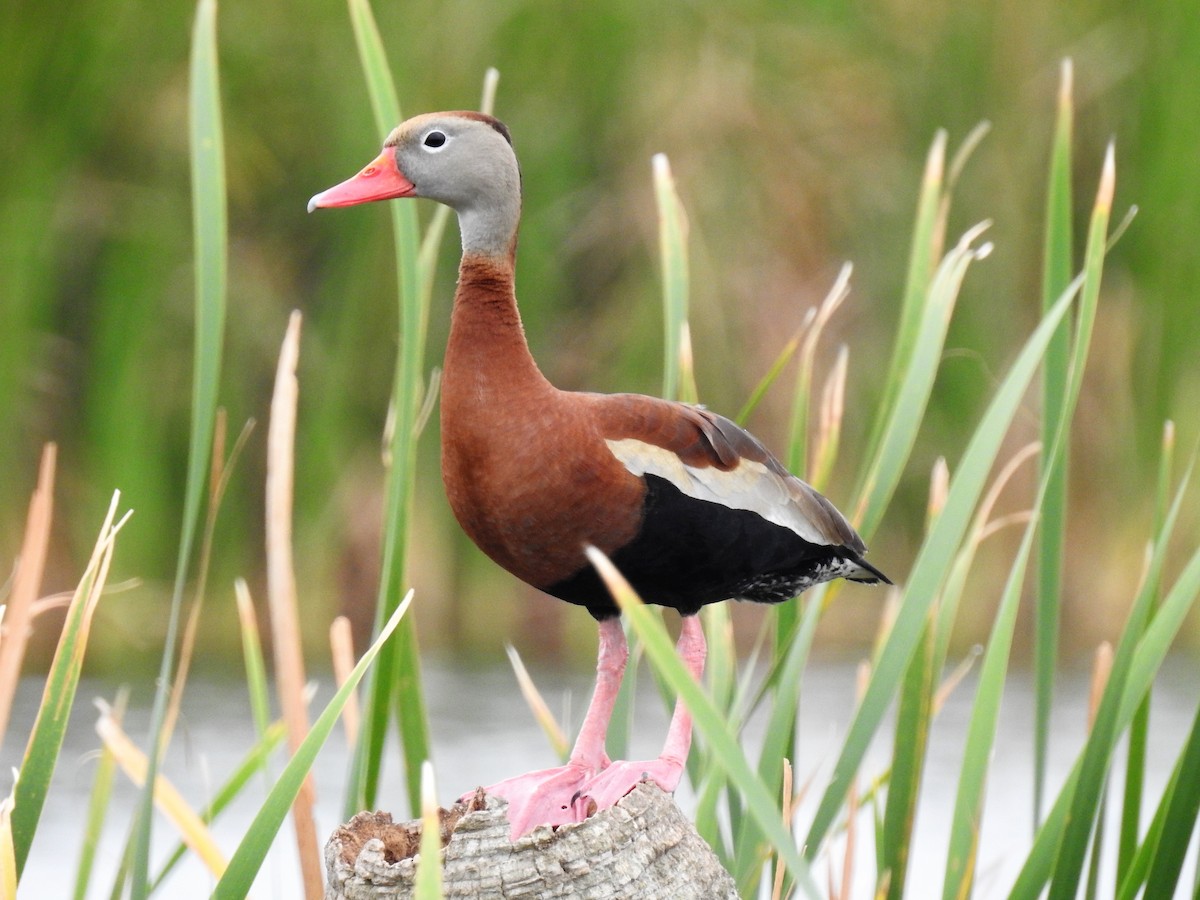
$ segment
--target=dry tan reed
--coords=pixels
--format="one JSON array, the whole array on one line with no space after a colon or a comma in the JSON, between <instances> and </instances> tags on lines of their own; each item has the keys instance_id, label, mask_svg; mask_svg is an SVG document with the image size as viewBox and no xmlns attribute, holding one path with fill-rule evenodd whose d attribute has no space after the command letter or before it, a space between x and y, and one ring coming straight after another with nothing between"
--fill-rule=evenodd
<instances>
[{"instance_id":1,"label":"dry tan reed","mask_svg":"<svg viewBox=\"0 0 1200 900\"><path fill-rule=\"evenodd\" d=\"M25 531L12 589L0 633L0 747L4 740L35 611L35 604L42 580L49 540L53 506L53 490L57 452L55 443L48 443L43 448L37 484L30 502Z\"/></svg>"},{"instance_id":2,"label":"dry tan reed","mask_svg":"<svg viewBox=\"0 0 1200 900\"><path fill-rule=\"evenodd\" d=\"M309 730L307 707L304 697L306 681L300 632L292 549L292 529L294 445L298 389L296 370L298 361L301 319L299 312L292 312L282 345L270 413L266 491L266 514L268 597L275 664L275 678L291 754L298 750ZM323 895L323 881L319 845L314 817L315 789L310 771L293 804L293 821L307 900L319 900Z\"/></svg>"}]
</instances>

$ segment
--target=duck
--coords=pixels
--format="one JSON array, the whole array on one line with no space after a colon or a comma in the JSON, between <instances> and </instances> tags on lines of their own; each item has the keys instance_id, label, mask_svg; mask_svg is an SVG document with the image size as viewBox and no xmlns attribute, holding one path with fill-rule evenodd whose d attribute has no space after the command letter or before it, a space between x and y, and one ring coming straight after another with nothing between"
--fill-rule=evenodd
<instances>
[{"instance_id":1,"label":"duck","mask_svg":"<svg viewBox=\"0 0 1200 900\"><path fill-rule=\"evenodd\" d=\"M677 701L661 755L654 760L614 761L605 753L605 738L629 655L619 609L586 554L595 547L609 557L644 602L674 609L682 618L676 651L694 679L702 678L707 645L698 613L706 605L732 599L771 604L788 602L816 584L840 578L869 585L892 582L865 558L867 546L829 499L788 471L763 443L735 423L701 406L628 393L608 394L559 390L543 375L530 352L518 307L514 281L523 181L511 133L500 120L476 111L451 111L417 115L394 128L377 157L354 176L310 198L308 211L403 198L424 198L448 206L457 214L462 250L441 379L441 469L448 502L461 528L486 555L520 581L592 614L599 631L595 689L569 758L563 766L520 774L484 789L506 801L513 841L540 825L562 826L611 807L644 779L675 792L691 746L692 719L685 705Z\"/></svg>"}]
</instances>

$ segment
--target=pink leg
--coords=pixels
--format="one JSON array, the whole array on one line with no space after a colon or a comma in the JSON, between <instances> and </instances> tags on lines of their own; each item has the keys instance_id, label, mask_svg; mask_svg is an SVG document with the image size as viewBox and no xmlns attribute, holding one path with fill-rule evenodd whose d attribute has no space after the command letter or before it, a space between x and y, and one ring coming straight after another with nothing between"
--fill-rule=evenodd
<instances>
[{"instance_id":1,"label":"pink leg","mask_svg":"<svg viewBox=\"0 0 1200 900\"><path fill-rule=\"evenodd\" d=\"M610 764L605 749L605 740L628 656L628 649L620 619L613 618L600 622L597 676L594 692L568 763L564 766L529 773L511 778L486 788L487 792L505 798L509 803L508 815L511 826L511 839L515 840L539 824L557 825L584 820L588 814L588 804L579 802L583 785Z\"/></svg>"},{"instance_id":2,"label":"pink leg","mask_svg":"<svg viewBox=\"0 0 1200 900\"><path fill-rule=\"evenodd\" d=\"M619 619L613 618L599 622L599 640L596 683L594 692L569 761L597 770L605 768L610 763L604 747L606 738L628 658L628 645Z\"/></svg>"},{"instance_id":3,"label":"pink leg","mask_svg":"<svg viewBox=\"0 0 1200 900\"><path fill-rule=\"evenodd\" d=\"M664 791L673 792L678 784L690 749L692 726L692 718L681 698L676 704L664 749L658 759L638 762L623 761L613 763L583 786L584 801L598 809L611 807L640 782L646 780L655 781ZM677 652L694 679L699 682L703 672L706 653L706 642L698 614L682 617L682 630L677 646Z\"/></svg>"}]
</instances>

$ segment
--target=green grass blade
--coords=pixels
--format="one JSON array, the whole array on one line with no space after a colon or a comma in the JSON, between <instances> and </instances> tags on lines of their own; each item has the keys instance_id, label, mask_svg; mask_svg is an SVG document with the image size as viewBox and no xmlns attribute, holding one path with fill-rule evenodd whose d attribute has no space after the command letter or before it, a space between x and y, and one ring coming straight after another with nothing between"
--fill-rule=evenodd
<instances>
[{"instance_id":1,"label":"green grass blade","mask_svg":"<svg viewBox=\"0 0 1200 900\"><path fill-rule=\"evenodd\" d=\"M1150 699L1148 695L1138 709L1131 724L1127 748L1126 764L1118 845L1116 876L1118 884L1123 882L1137 850L1145 776L1145 763L1150 711Z\"/></svg>"},{"instance_id":2,"label":"green grass blade","mask_svg":"<svg viewBox=\"0 0 1200 900\"><path fill-rule=\"evenodd\" d=\"M901 417L900 405L906 402L906 395L924 376L922 371L941 360L931 360L922 346L930 318L930 305L939 301L937 281L945 270L952 251L938 264L943 248L953 185L970 155L989 129L985 122L971 132L954 158L948 176L945 170L946 134L940 130L936 135L928 156L917 208L913 240L896 338L887 376L883 383L883 394L863 459L867 459L856 495L854 523L868 543L894 489L881 474L890 468L902 467L911 448L911 440L902 460L897 454L904 442L896 427L908 424L914 429L920 424L921 416L908 423Z\"/></svg>"},{"instance_id":3,"label":"green grass blade","mask_svg":"<svg viewBox=\"0 0 1200 900\"><path fill-rule=\"evenodd\" d=\"M1069 417L1081 390L1088 351L1097 310L1104 260L1109 244L1107 233L1115 186L1115 148L1110 144L1106 153L1088 234L1078 319L1068 380L1065 420ZM1064 848L1066 855L1060 850L1059 862L1068 873L1080 871L1086 854L1087 837L1080 819L1074 818L1068 831ZM1102 768L1084 769L1084 793L1091 793L1093 806L1096 798L1102 796L1107 782L1106 773L1112 748L1104 749L1104 739L1097 743L1092 763L1099 768L1098 757L1103 759ZM1130 638L1135 640L1153 611L1148 605L1144 614L1131 620L1134 631ZM1075 808L1078 812L1083 806L1082 793L1075 797ZM1147 585L1143 595L1149 597L1157 593L1151 585Z\"/></svg>"},{"instance_id":4,"label":"green grass blade","mask_svg":"<svg viewBox=\"0 0 1200 900\"><path fill-rule=\"evenodd\" d=\"M376 633L399 604L405 572L405 549L415 481L417 428L422 402L421 391L429 291L422 286L421 248L416 207L410 203L391 203L399 287L400 344L393 394L395 417L387 476L382 564L376 611ZM420 807L420 766L430 755L429 726L422 687L415 627L411 619L403 620L393 643L385 647L369 682L361 735L347 793L346 814L375 805L387 727L395 703L402 743L410 809L415 813ZM367 0L349 0L349 10L375 123L382 138L402 119L398 97L375 20Z\"/></svg>"},{"instance_id":5,"label":"green grass blade","mask_svg":"<svg viewBox=\"0 0 1200 900\"><path fill-rule=\"evenodd\" d=\"M786 651L767 678L763 688L771 692L770 713L764 733L762 749L759 760L759 774L770 791L777 792L781 785L782 770L780 762L792 744L803 681L803 675L819 622L827 590L822 587L813 590L804 600L801 616L792 632L786 636L784 643ZM801 609L801 601L795 600L791 604Z\"/></svg>"},{"instance_id":6,"label":"green grass blade","mask_svg":"<svg viewBox=\"0 0 1200 900\"><path fill-rule=\"evenodd\" d=\"M800 885L815 897L816 887L790 833L783 827L777 803L750 767L738 738L702 687L695 682L676 654L669 637L660 620L641 601L609 560L596 548L588 548L589 558L609 587L633 631L642 639L646 654L655 670L681 698L692 715L695 729L710 748L710 761L722 769L744 798L747 814L753 817L774 850L778 852Z\"/></svg>"},{"instance_id":7,"label":"green grass blade","mask_svg":"<svg viewBox=\"0 0 1200 900\"><path fill-rule=\"evenodd\" d=\"M737 662L732 621L728 603L707 605L700 613L708 639L706 664L704 673L710 696L717 707L729 718L735 693L737 677ZM701 742L694 747L687 762L690 781L700 790L706 775L714 771L708 763L708 747ZM708 832L713 833L718 829L715 819L705 824ZM699 830L701 824L698 811L694 822Z\"/></svg>"},{"instance_id":8,"label":"green grass blade","mask_svg":"<svg viewBox=\"0 0 1200 900\"><path fill-rule=\"evenodd\" d=\"M374 120L380 139L387 135L401 120L401 109L397 90L388 65L384 46L369 3L365 0L348 0L348 10L354 33L362 71L366 81L367 92Z\"/></svg>"},{"instance_id":9,"label":"green grass blade","mask_svg":"<svg viewBox=\"0 0 1200 900\"><path fill-rule=\"evenodd\" d=\"M734 418L735 422L744 427L752 413L757 407L765 396L769 388L773 385L799 348L801 331L791 337L766 372L751 392L749 397Z\"/></svg>"},{"instance_id":10,"label":"green grass blade","mask_svg":"<svg viewBox=\"0 0 1200 900\"><path fill-rule=\"evenodd\" d=\"M969 723L953 816L943 889L943 900L964 900L970 896L974 877L985 792L999 716L999 712L1027 563L1037 526L1037 516L1045 489L1044 481L1034 512L1011 568L980 669L979 683Z\"/></svg>"},{"instance_id":11,"label":"green grass blade","mask_svg":"<svg viewBox=\"0 0 1200 900\"><path fill-rule=\"evenodd\" d=\"M935 522L915 561L904 598L891 632L879 654L871 680L855 716L834 769L835 774L823 796L804 845L810 860L818 853L840 809L847 792L923 632L927 614L962 540L986 479L1023 396L1034 375L1054 329L1065 315L1074 296L1072 291L1063 297L1030 336L988 407L963 456L949 489L945 506Z\"/></svg>"},{"instance_id":12,"label":"green grass blade","mask_svg":"<svg viewBox=\"0 0 1200 900\"><path fill-rule=\"evenodd\" d=\"M235 595L238 608L243 655L250 705L257 735L261 740L270 725L270 693L260 635L257 626L253 605L246 582L240 578L235 581Z\"/></svg>"},{"instance_id":13,"label":"green grass blade","mask_svg":"<svg viewBox=\"0 0 1200 900\"><path fill-rule=\"evenodd\" d=\"M1073 362L1068 381L1068 414L1081 387L1085 360L1096 312L1106 246L1107 230L1115 185L1115 166L1113 148L1110 144L1103 166L1099 188L1090 226L1084 266L1084 276ZM1093 730L1093 738L1099 730L1098 740L1089 742L1090 754L1086 754L1081 779L1083 790L1076 795L1070 821L1059 856L1051 898L1066 896L1063 878L1080 877L1091 829L1090 820L1084 823L1085 797L1089 792L1092 804L1100 792L1109 760L1108 737L1103 733L1110 725L1098 712ZM1115 659L1112 678L1120 680Z\"/></svg>"},{"instance_id":14,"label":"green grass blade","mask_svg":"<svg viewBox=\"0 0 1200 900\"><path fill-rule=\"evenodd\" d=\"M1063 416L1067 390L1070 343L1069 324L1063 322L1048 348L1043 374L1042 454L1040 469L1049 476L1038 547L1034 635L1034 665L1035 699L1033 821L1035 832L1042 809L1053 687L1056 669L1066 517L1067 455L1060 452L1053 461L1050 455L1054 450L1053 436ZM1072 231L1071 153L1073 108L1070 61L1063 64L1048 184L1042 293L1044 308L1049 309L1070 283L1074 269L1072 258Z\"/></svg>"},{"instance_id":15,"label":"green grass blade","mask_svg":"<svg viewBox=\"0 0 1200 900\"><path fill-rule=\"evenodd\" d=\"M309 733L289 761L248 829L213 892L213 897L219 900L239 900L247 895L280 827L287 816L321 748L335 726L345 704L402 619L411 602L412 594L410 590L372 644L314 723Z\"/></svg>"},{"instance_id":16,"label":"green grass blade","mask_svg":"<svg viewBox=\"0 0 1200 900\"><path fill-rule=\"evenodd\" d=\"M1123 639L1118 645L1105 696L1117 689L1115 678L1124 681L1124 691L1113 731L1118 734L1126 727L1149 690L1154 678L1200 588L1200 550L1194 555L1136 646L1131 666L1126 664L1125 656L1136 639L1131 635L1142 632L1140 624L1148 618L1152 596L1149 586L1159 578L1165 561L1167 546L1182 506L1191 471L1190 466L1183 478L1160 531L1155 537L1145 581L1131 609ZM1039 897L1052 872L1088 751L1098 740L1096 727L1064 783L1053 806L1043 822L1010 895L1015 900ZM1107 712L1103 698L1096 719L1097 726Z\"/></svg>"},{"instance_id":17,"label":"green grass blade","mask_svg":"<svg viewBox=\"0 0 1200 900\"><path fill-rule=\"evenodd\" d=\"M731 872L734 867L731 842L727 840L719 808L720 801L725 794L728 786L727 778L721 770L711 766L705 766L703 777L696 784L696 796L694 823L696 830L718 856L724 869Z\"/></svg>"},{"instance_id":18,"label":"green grass blade","mask_svg":"<svg viewBox=\"0 0 1200 900\"><path fill-rule=\"evenodd\" d=\"M1067 425L1081 389L1085 364L1098 302L1104 256L1107 249L1106 235L1115 184L1115 165L1111 145L1105 159L1089 230L1084 267L1078 323L1070 369L1068 373L1061 428ZM1056 881L1060 895L1065 889L1063 878L1080 878L1092 820L1082 823L1077 816L1084 811L1084 797L1090 795L1092 805L1103 789L1111 749L1108 730L1112 726L1111 715L1105 715L1102 703L1080 767L1083 790L1072 797L1064 843L1057 857ZM1119 648L1108 688L1122 681L1127 671L1127 657ZM1140 630L1147 619L1147 610L1140 599L1136 614L1130 616L1131 627ZM1126 633L1121 646L1130 648L1137 635ZM1144 589L1140 597L1148 597Z\"/></svg>"},{"instance_id":19,"label":"green grass blade","mask_svg":"<svg viewBox=\"0 0 1200 900\"><path fill-rule=\"evenodd\" d=\"M973 874L979 826L982 816L982 790L994 738L999 703L1011 642L1021 581L1034 530L1027 529L1013 570L1016 577L1009 581L985 659L972 720L960 783L944 887L944 898L969 896ZM1077 342L1073 368L1067 369L1065 357L1063 371L1056 376L1059 392L1053 417L1047 421L1044 434L1049 446L1043 449L1041 484L1033 512L1039 518L1046 503L1057 502L1061 473L1059 462L1065 454L1072 416L1078 398L1098 293L1097 289L1104 248L1103 239L1111 197L1108 202L1098 202L1090 247L1099 251L1083 276L1079 317L1081 324ZM1043 521L1038 533L1044 535L1048 525ZM1111 163L1109 159L1108 175L1111 179ZM1039 545L1045 551L1045 542Z\"/></svg>"},{"instance_id":20,"label":"green grass blade","mask_svg":"<svg viewBox=\"0 0 1200 900\"><path fill-rule=\"evenodd\" d=\"M1196 823L1197 811L1194 797L1179 795L1181 790L1189 796L1200 787L1200 776L1196 774L1197 732L1200 725L1199 711L1188 739L1176 762L1141 846L1137 848L1119 882L1120 886L1115 896L1120 900L1133 900L1146 882L1153 866L1166 865L1159 862L1159 850L1164 834L1170 833L1173 847L1163 852L1171 855L1178 855L1178 843L1182 840L1186 851L1186 840L1192 833ZM1178 881L1178 870L1174 879L1164 879L1155 884L1155 889L1161 891L1164 883ZM1150 894L1148 886L1143 896L1159 896ZM1167 896L1174 892L1168 889Z\"/></svg>"},{"instance_id":21,"label":"green grass blade","mask_svg":"<svg viewBox=\"0 0 1200 900\"><path fill-rule=\"evenodd\" d=\"M896 717L895 735L883 822L880 878L887 878L889 900L899 900L904 896L909 856L932 715L933 695L935 687L933 663L933 609L902 679Z\"/></svg>"},{"instance_id":22,"label":"green grass blade","mask_svg":"<svg viewBox=\"0 0 1200 900\"><path fill-rule=\"evenodd\" d=\"M734 631L729 604L709 604L703 608L701 614L708 637L708 651L705 674L711 696L721 709L729 711L733 702L737 685L737 655L734 639Z\"/></svg>"},{"instance_id":23,"label":"green grass blade","mask_svg":"<svg viewBox=\"0 0 1200 900\"><path fill-rule=\"evenodd\" d=\"M1182 624L1191 603L1200 589L1200 550L1192 558L1166 597L1139 641L1132 661L1128 683L1121 701L1118 725L1121 730L1131 720L1135 711L1151 688L1154 677L1170 649L1170 645ZM1153 592L1144 587L1130 615L1144 618L1149 615ZM1165 550L1160 554L1157 549L1150 565L1150 577L1160 577ZM1175 518L1174 510L1168 521L1172 527Z\"/></svg>"},{"instance_id":24,"label":"green grass blade","mask_svg":"<svg viewBox=\"0 0 1200 900\"><path fill-rule=\"evenodd\" d=\"M14 789L15 804L11 818L14 859L18 879L23 871L58 760L76 693L94 611L105 583L112 555L115 536L128 517L114 523L120 493L114 495L88 565L73 596L46 681L43 694L20 768L20 774Z\"/></svg>"},{"instance_id":25,"label":"green grass blade","mask_svg":"<svg viewBox=\"0 0 1200 900\"><path fill-rule=\"evenodd\" d=\"M882 382L884 391L864 457L870 460L879 454L885 427L897 400L904 373L910 368L914 355L918 332L932 276L940 256L944 234L944 204L946 133L939 129L928 153L917 206L905 286L897 328L897 334L887 376Z\"/></svg>"},{"instance_id":26,"label":"green grass blade","mask_svg":"<svg viewBox=\"0 0 1200 900\"><path fill-rule=\"evenodd\" d=\"M1064 420L1068 419L1081 392L1092 333L1097 312L1105 256L1108 249L1107 233L1115 189L1115 150L1111 142L1106 151L1088 233L1077 322L1066 389L1066 400L1064 406Z\"/></svg>"},{"instance_id":27,"label":"green grass blade","mask_svg":"<svg viewBox=\"0 0 1200 900\"><path fill-rule=\"evenodd\" d=\"M994 525L989 519L1000 495L1024 462L1037 452L1037 445L1029 445L1014 455L999 473L981 504L972 533L956 558L939 597L933 652L933 671L941 673L945 668L954 624L976 553ZM937 498L937 494L943 494L950 475L943 459L939 459L935 464L931 489L931 519L935 517L943 500ZM971 665L973 650L959 665Z\"/></svg>"},{"instance_id":28,"label":"green grass blade","mask_svg":"<svg viewBox=\"0 0 1200 900\"><path fill-rule=\"evenodd\" d=\"M282 743L287 733L283 721L275 721L262 731L258 740L219 789L209 804L198 812L199 818L207 825L222 813L239 795L256 773L266 773L270 756ZM178 863L188 852L188 846L181 840L152 881L151 890L157 890Z\"/></svg>"},{"instance_id":29,"label":"green grass blade","mask_svg":"<svg viewBox=\"0 0 1200 900\"><path fill-rule=\"evenodd\" d=\"M419 327L422 333L428 333L428 316L431 303L437 259L451 212L449 207L438 204L431 217L421 242L419 253L419 265L421 290L420 307L423 317Z\"/></svg>"},{"instance_id":30,"label":"green grass blade","mask_svg":"<svg viewBox=\"0 0 1200 900\"><path fill-rule=\"evenodd\" d=\"M1087 881L1082 900L1095 900L1098 891L1105 836L1106 811L1108 804L1108 787L1107 779L1104 786L1096 801L1096 805L1100 811L1093 835L1088 861Z\"/></svg>"},{"instance_id":31,"label":"green grass blade","mask_svg":"<svg viewBox=\"0 0 1200 900\"><path fill-rule=\"evenodd\" d=\"M981 225L969 230L943 260L929 288L927 301L920 309L921 317L915 333L911 361L905 369L878 446L878 452L869 460L856 502L855 525L867 542L881 520L907 462L916 438L941 360L946 333L963 279L970 264L990 252L990 243L975 249L972 244L986 226Z\"/></svg>"},{"instance_id":32,"label":"green grass blade","mask_svg":"<svg viewBox=\"0 0 1200 900\"><path fill-rule=\"evenodd\" d=\"M695 403L695 387L687 384L690 367L685 365L682 353L687 324L689 282L687 244L687 223L686 214L677 193L667 157L663 154L656 154L652 161L654 190L658 214L660 263L662 270L663 307L664 311L664 373L663 396L668 399L683 399Z\"/></svg>"},{"instance_id":33,"label":"green grass blade","mask_svg":"<svg viewBox=\"0 0 1200 900\"><path fill-rule=\"evenodd\" d=\"M749 841L740 840L746 821L740 796L721 770L710 767L709 774L704 783L706 789L710 787L725 798L727 831L731 837L728 846L720 845L718 852L722 859L724 867L738 878L735 854L741 859L750 856ZM728 720L732 729L739 733L743 731L749 718L769 691L775 690L780 680L777 673L786 659L775 659L765 678L758 682L748 677L739 678L735 686L735 693L730 702ZM755 643L744 663L743 672L757 672L757 663L772 636L773 629L770 620L764 620ZM790 741L795 732L794 726L788 726L784 737L772 738L777 727L769 721L764 737L764 748L771 742L784 747L784 740ZM760 767L760 772L768 773L764 780L770 792L772 766ZM771 706L772 714L788 715L781 702ZM774 761L788 756L790 751L774 753ZM800 687L800 679L798 675L793 684L798 697ZM744 888L743 894L752 893L752 888ZM752 839L761 844L761 836ZM794 705L790 720L794 722ZM701 802L706 799L702 790Z\"/></svg>"},{"instance_id":34,"label":"green grass blade","mask_svg":"<svg viewBox=\"0 0 1200 900\"><path fill-rule=\"evenodd\" d=\"M148 892L149 855L153 820L153 793L174 668L179 621L207 480L215 425L226 307L228 240L224 146L220 101L216 31L216 0L198 0L192 36L189 82L189 136L195 260L195 323L191 422L184 509L172 597L148 739L148 772L135 815L134 843L131 861L131 898L144 900Z\"/></svg>"},{"instance_id":35,"label":"green grass blade","mask_svg":"<svg viewBox=\"0 0 1200 900\"><path fill-rule=\"evenodd\" d=\"M1161 796L1155 815L1152 818L1141 846L1137 848L1119 882L1119 888L1115 894L1116 900L1134 900L1144 884L1154 860L1165 825L1170 802L1177 787L1184 759L1182 752Z\"/></svg>"},{"instance_id":36,"label":"green grass blade","mask_svg":"<svg viewBox=\"0 0 1200 900\"><path fill-rule=\"evenodd\" d=\"M1140 825L1140 817L1145 775L1146 750L1149 727L1150 704L1148 696L1135 713L1128 740L1127 757L1118 847L1117 873L1116 878L1118 884L1123 882L1137 848ZM1174 454L1174 425L1170 421L1164 426L1156 505L1154 533L1160 534L1170 501L1170 480ZM1157 596L1160 592L1160 586L1156 583L1150 586Z\"/></svg>"},{"instance_id":37,"label":"green grass blade","mask_svg":"<svg viewBox=\"0 0 1200 900\"><path fill-rule=\"evenodd\" d=\"M73 896L74 900L85 900L89 889L96 852L105 824L113 787L117 765L114 754L104 745L100 752L90 797L83 840L78 863ZM128 704L128 687L122 687L117 694L112 713L114 720L120 723Z\"/></svg>"},{"instance_id":38,"label":"green grass blade","mask_svg":"<svg viewBox=\"0 0 1200 900\"><path fill-rule=\"evenodd\" d=\"M121 855L120 862L114 875L112 885L109 892L109 900L123 900L127 895L125 890L129 880L134 844L134 833L137 827L137 822L131 819L126 836L124 851Z\"/></svg>"},{"instance_id":39,"label":"green grass blade","mask_svg":"<svg viewBox=\"0 0 1200 900\"><path fill-rule=\"evenodd\" d=\"M191 428L183 526L179 557L180 580L185 573L197 531L207 480L216 419L226 306L228 259L228 234L225 166L216 35L217 22L215 0L200 0L197 6L192 42L189 89L189 129L195 258L195 338Z\"/></svg>"},{"instance_id":40,"label":"green grass blade","mask_svg":"<svg viewBox=\"0 0 1200 900\"><path fill-rule=\"evenodd\" d=\"M762 749L759 756L758 775L770 796L779 796L782 786L782 760L794 753L794 739L804 671L820 617L825 590L816 588L806 599L802 616L793 632L786 635L783 645L787 650L767 677L764 689L772 691L769 718L764 733ZM762 834L753 818L743 817L740 828L736 829L734 877L743 896L750 896L756 885L756 877L761 874L763 852L761 848ZM798 600L789 605L799 606Z\"/></svg>"},{"instance_id":41,"label":"green grass blade","mask_svg":"<svg viewBox=\"0 0 1200 900\"><path fill-rule=\"evenodd\" d=\"M852 266L844 264L821 304L807 313L797 338L804 337L799 347L799 357L794 387L786 464L790 471L804 477L808 467L809 415L816 350L825 327L848 295ZM779 662L787 655L786 637L794 632L800 614L798 603L777 604L773 612L775 643L773 650L774 661ZM794 739L790 738L782 750L783 756L795 759Z\"/></svg>"},{"instance_id":42,"label":"green grass blade","mask_svg":"<svg viewBox=\"0 0 1200 900\"><path fill-rule=\"evenodd\" d=\"M422 827L413 894L414 900L439 900L443 897L440 825L432 765L426 762L422 770Z\"/></svg>"},{"instance_id":43,"label":"green grass blade","mask_svg":"<svg viewBox=\"0 0 1200 900\"><path fill-rule=\"evenodd\" d=\"M1084 817L1090 821L1094 800L1087 797L1097 779L1095 773L1110 754L1117 737L1128 724L1147 693L1178 631L1200 592L1200 551L1191 559L1132 655L1132 660L1127 663L1122 658L1125 640L1118 647L1110 683L1096 717L1096 726L1052 813L1045 822L1012 894L1016 897L1036 896L1048 879L1052 882L1050 896L1066 896L1071 880L1076 863L1072 855L1078 852L1069 842L1080 840L1071 832L1076 829L1082 832L1085 843L1090 829L1086 824L1078 825L1070 818L1082 807ZM1136 626L1137 618L1145 615L1149 607L1149 594L1143 592L1129 618ZM1119 691L1120 702L1114 715L1106 703L1111 692Z\"/></svg>"}]
</instances>

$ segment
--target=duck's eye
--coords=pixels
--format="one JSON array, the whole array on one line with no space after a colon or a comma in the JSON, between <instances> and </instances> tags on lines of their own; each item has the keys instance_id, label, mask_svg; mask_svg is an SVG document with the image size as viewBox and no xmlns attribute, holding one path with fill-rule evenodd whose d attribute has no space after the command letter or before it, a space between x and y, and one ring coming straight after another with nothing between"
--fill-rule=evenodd
<instances>
[{"instance_id":1,"label":"duck's eye","mask_svg":"<svg viewBox=\"0 0 1200 900\"><path fill-rule=\"evenodd\" d=\"M443 132L434 130L430 132L423 138L423 143L426 148L437 149L445 145L447 138Z\"/></svg>"}]
</instances>

